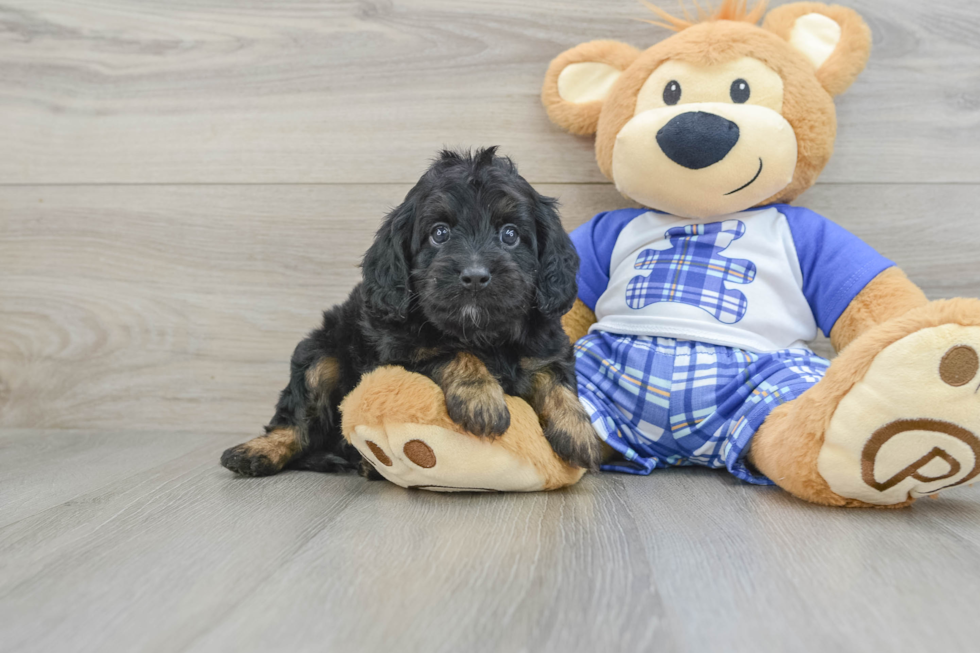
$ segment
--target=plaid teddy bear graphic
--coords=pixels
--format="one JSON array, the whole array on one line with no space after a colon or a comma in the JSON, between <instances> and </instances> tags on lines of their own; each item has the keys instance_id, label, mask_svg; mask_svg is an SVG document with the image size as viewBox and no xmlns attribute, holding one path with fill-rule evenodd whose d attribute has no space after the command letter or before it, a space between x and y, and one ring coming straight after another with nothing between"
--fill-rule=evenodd
<instances>
[{"instance_id":1,"label":"plaid teddy bear graphic","mask_svg":"<svg viewBox=\"0 0 980 653\"><path fill-rule=\"evenodd\" d=\"M672 245L672 249L662 250L646 249L640 252L634 266L637 270L650 270L650 275L632 277L626 288L626 300L629 307L638 310L657 302L678 302L702 308L724 324L735 324L743 318L747 309L747 299L743 293L726 287L726 283L747 284L755 280L756 265L748 260L727 258L722 255L724 250L745 233L745 224L737 220L728 220L723 222L672 228L665 235Z\"/></svg>"}]
</instances>

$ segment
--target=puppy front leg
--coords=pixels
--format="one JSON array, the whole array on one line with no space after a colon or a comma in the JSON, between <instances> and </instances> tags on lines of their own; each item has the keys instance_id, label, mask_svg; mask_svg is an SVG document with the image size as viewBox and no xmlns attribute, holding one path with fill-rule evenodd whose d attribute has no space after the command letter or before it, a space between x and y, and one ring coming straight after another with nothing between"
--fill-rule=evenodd
<instances>
[{"instance_id":1,"label":"puppy front leg","mask_svg":"<svg viewBox=\"0 0 980 653\"><path fill-rule=\"evenodd\" d=\"M460 353L450 361L437 368L433 376L445 394L447 410L451 419L468 431L479 436L494 438L504 433L510 425L510 414L505 401L503 389L479 358L469 353Z\"/></svg>"},{"instance_id":2,"label":"puppy front leg","mask_svg":"<svg viewBox=\"0 0 980 653\"><path fill-rule=\"evenodd\" d=\"M570 381L563 381L559 370L550 366L533 373L530 396L525 398L538 415L546 438L557 455L570 464L593 471L597 471L601 462L602 454L602 443L595 431L585 410L579 401L576 390Z\"/></svg>"}]
</instances>

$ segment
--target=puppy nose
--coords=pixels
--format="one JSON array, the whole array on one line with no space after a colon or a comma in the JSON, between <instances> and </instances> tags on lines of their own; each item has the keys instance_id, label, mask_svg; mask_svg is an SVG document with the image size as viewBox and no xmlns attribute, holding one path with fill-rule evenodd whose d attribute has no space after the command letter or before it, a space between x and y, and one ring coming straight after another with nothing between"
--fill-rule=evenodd
<instances>
[{"instance_id":1,"label":"puppy nose","mask_svg":"<svg viewBox=\"0 0 980 653\"><path fill-rule=\"evenodd\" d=\"M739 128L735 123L713 113L697 111L684 113L675 117L658 131L657 141L662 150L672 161L686 168L697 170L707 167L724 159L739 140Z\"/></svg>"},{"instance_id":2,"label":"puppy nose","mask_svg":"<svg viewBox=\"0 0 980 653\"><path fill-rule=\"evenodd\" d=\"M460 276L460 280L463 286L470 290L477 290L486 287L489 283L491 279L491 275L488 269L483 266L470 266L463 270Z\"/></svg>"}]
</instances>

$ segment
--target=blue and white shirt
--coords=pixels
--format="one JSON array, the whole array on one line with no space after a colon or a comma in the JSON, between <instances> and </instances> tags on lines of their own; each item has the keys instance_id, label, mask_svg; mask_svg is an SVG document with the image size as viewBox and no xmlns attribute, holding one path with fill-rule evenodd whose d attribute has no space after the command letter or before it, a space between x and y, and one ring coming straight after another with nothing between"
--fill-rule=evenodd
<instances>
[{"instance_id":1,"label":"blue and white shirt","mask_svg":"<svg viewBox=\"0 0 980 653\"><path fill-rule=\"evenodd\" d=\"M578 276L579 298L595 312L598 321L591 329L621 334L669 337L763 352L803 347L817 336L817 326L827 335L853 298L876 276L894 264L849 232L810 210L786 205L773 205L723 216L705 224L647 209L626 209L599 214L570 234L581 260Z\"/></svg>"}]
</instances>

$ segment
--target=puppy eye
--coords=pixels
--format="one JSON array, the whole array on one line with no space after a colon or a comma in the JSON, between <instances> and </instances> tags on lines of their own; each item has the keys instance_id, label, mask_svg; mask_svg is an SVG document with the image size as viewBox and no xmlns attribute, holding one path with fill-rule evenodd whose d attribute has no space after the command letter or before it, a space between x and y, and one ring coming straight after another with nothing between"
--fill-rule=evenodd
<instances>
[{"instance_id":1,"label":"puppy eye","mask_svg":"<svg viewBox=\"0 0 980 653\"><path fill-rule=\"evenodd\" d=\"M506 246L511 247L515 246L519 243L520 238L516 228L514 225L505 225L500 232L500 238L502 243Z\"/></svg>"},{"instance_id":2,"label":"puppy eye","mask_svg":"<svg viewBox=\"0 0 980 653\"><path fill-rule=\"evenodd\" d=\"M746 102L749 98L751 93L749 85L744 79L737 79L732 84L730 88L730 96L733 102L741 104Z\"/></svg>"},{"instance_id":3,"label":"puppy eye","mask_svg":"<svg viewBox=\"0 0 980 653\"><path fill-rule=\"evenodd\" d=\"M681 85L675 80L671 80L666 86L663 92L663 101L668 105L675 105L679 102L681 95Z\"/></svg>"},{"instance_id":4,"label":"puppy eye","mask_svg":"<svg viewBox=\"0 0 980 653\"><path fill-rule=\"evenodd\" d=\"M448 225L440 223L432 227L430 231L430 241L436 246L443 244L449 240L450 236L450 229Z\"/></svg>"}]
</instances>

